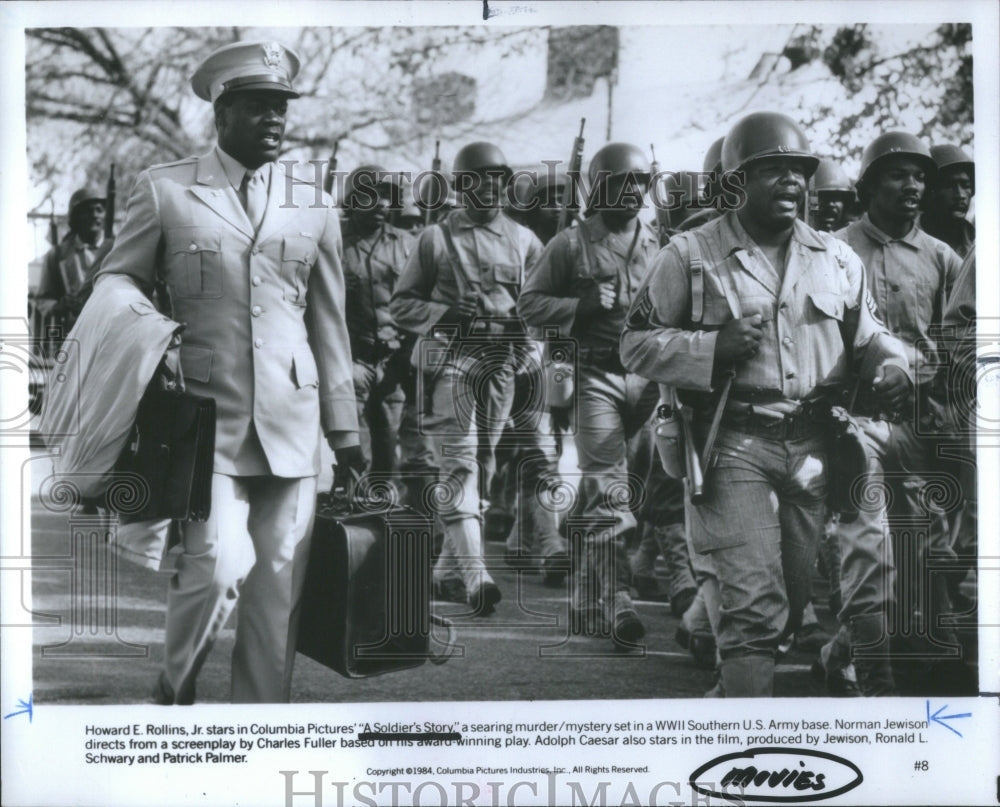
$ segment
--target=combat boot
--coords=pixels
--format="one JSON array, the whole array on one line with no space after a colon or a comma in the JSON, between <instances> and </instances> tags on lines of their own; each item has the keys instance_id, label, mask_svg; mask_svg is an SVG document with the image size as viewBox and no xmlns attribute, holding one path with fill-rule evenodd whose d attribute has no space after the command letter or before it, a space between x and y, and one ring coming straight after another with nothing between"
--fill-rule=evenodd
<instances>
[{"instance_id":1,"label":"combat boot","mask_svg":"<svg viewBox=\"0 0 1000 807\"><path fill-rule=\"evenodd\" d=\"M745 697L771 697L773 693L775 662L773 656L755 655L723 659L721 663L721 679L726 698Z\"/></svg>"},{"instance_id":2,"label":"combat boot","mask_svg":"<svg viewBox=\"0 0 1000 807\"><path fill-rule=\"evenodd\" d=\"M896 690L889 658L889 640L885 630L884 620L880 614L870 614L853 617L850 621L850 641L858 689L861 695L866 697L892 695L896 694Z\"/></svg>"}]
</instances>

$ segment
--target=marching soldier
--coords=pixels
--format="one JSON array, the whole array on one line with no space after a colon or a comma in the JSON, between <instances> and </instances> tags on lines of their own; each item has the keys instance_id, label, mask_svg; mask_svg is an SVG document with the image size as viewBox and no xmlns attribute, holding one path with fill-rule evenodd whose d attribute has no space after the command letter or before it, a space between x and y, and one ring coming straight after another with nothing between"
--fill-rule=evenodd
<instances>
[{"instance_id":1,"label":"marching soldier","mask_svg":"<svg viewBox=\"0 0 1000 807\"><path fill-rule=\"evenodd\" d=\"M709 175L705 185L702 190L700 205L703 209L688 216L680 223L678 229L682 231L692 230L720 216L722 212L720 205L720 198L722 194L721 178L723 173L721 159L724 137L720 137L713 142L706 153L703 164L703 173Z\"/></svg>"},{"instance_id":2,"label":"marching soldier","mask_svg":"<svg viewBox=\"0 0 1000 807\"><path fill-rule=\"evenodd\" d=\"M63 336L69 333L91 291L94 275L104 257L111 251L114 239L105 237L106 198L103 193L90 187L77 189L71 196L69 206L69 231L59 244L54 245L44 257L41 276L35 296L35 303L41 316L51 325L61 325Z\"/></svg>"},{"instance_id":3,"label":"marching soldier","mask_svg":"<svg viewBox=\"0 0 1000 807\"><path fill-rule=\"evenodd\" d=\"M391 473L395 469L397 444L404 397L402 387L410 371L409 352L404 346L404 336L394 324L389 309L390 299L398 277L415 245L414 237L388 223L393 195L401 192L398 176L377 165L362 165L346 177L344 205L346 220L343 237L347 327L350 338L361 445L368 470L375 473Z\"/></svg>"},{"instance_id":4,"label":"marching soldier","mask_svg":"<svg viewBox=\"0 0 1000 807\"><path fill-rule=\"evenodd\" d=\"M647 422L658 400L657 386L627 372L620 361L618 341L626 311L637 293L658 246L656 233L637 219L650 181L649 165L641 149L626 143L609 143L596 153L589 167L590 192L589 215L576 227L562 231L550 242L534 271L530 273L518 304L518 311L533 327L557 326L561 334L573 337L578 345L577 365L578 429L576 444L582 476L579 488L581 518L585 520L583 557L578 559L583 573L574 577L571 606L590 625L606 622L616 640L632 644L646 633L629 595L629 571L625 555L626 535L636 529L636 521L627 504L616 501L616 490L627 484L626 444Z\"/></svg>"},{"instance_id":5,"label":"marching soldier","mask_svg":"<svg viewBox=\"0 0 1000 807\"><path fill-rule=\"evenodd\" d=\"M975 227L967 218L975 188L975 178L974 163L964 150L955 145L939 145L931 147L931 154L937 167L936 175L929 183L925 201L926 211L921 218L920 225L926 233L950 245L962 259L968 255L975 240Z\"/></svg>"},{"instance_id":6,"label":"marching soldier","mask_svg":"<svg viewBox=\"0 0 1000 807\"><path fill-rule=\"evenodd\" d=\"M821 159L818 167L812 179L812 185L816 198L816 229L827 232L834 232L847 224L846 216L847 208L855 199L855 192L850 180L836 161L829 159Z\"/></svg>"},{"instance_id":7,"label":"marching soldier","mask_svg":"<svg viewBox=\"0 0 1000 807\"><path fill-rule=\"evenodd\" d=\"M921 610L931 644L958 644L953 630L939 625L938 617L952 611L944 573L924 573L932 553L937 564L955 559L943 514L930 511L924 498L925 474L938 466L933 443L915 421L913 403L887 410L868 394L858 394L854 409L868 442L870 479L880 485L885 471L891 471L894 506L889 509L888 522L896 540L891 548L886 546L885 513L882 508L861 508L857 520L840 526L839 537L843 559L841 572L843 597L841 622L850 626L851 645L884 646L886 606L892 602L893 557L896 569L906 567L907 577L896 585L911 598L914 586L930 599L922 609L919 601L897 601L901 614ZM940 326L944 306L961 263L953 249L922 231L917 225L921 199L928 180L932 180L937 167L927 146L910 134L891 131L875 139L864 151L857 191L866 211L862 218L836 233L864 261L871 296L888 328L905 345L919 395L929 389L939 364L934 332ZM890 694L895 686L891 665L873 652L854 656L859 687L863 695ZM931 520L927 528L915 528L912 519ZM924 581L930 581L930 592L925 591Z\"/></svg>"},{"instance_id":8,"label":"marching soldier","mask_svg":"<svg viewBox=\"0 0 1000 807\"><path fill-rule=\"evenodd\" d=\"M717 636L726 697L772 695L776 652L782 637L796 629L809 596L810 573L827 510L825 425L818 414L826 397L848 381L851 354L864 360L865 380L889 406L900 406L910 388L905 352L874 316L874 306L865 291L863 264L843 243L811 229L798 218L809 179L819 164L799 126L788 117L773 113L755 113L740 120L725 137L722 159L725 172L742 172L746 203L689 234L676 237L659 255L628 316L622 339L622 360L629 369L674 388L694 410L699 434L718 433L707 462L705 500L691 507L692 542L696 550L707 555L720 586L721 604ZM721 417L718 430L708 425L716 413Z\"/></svg>"},{"instance_id":9,"label":"marching soldier","mask_svg":"<svg viewBox=\"0 0 1000 807\"><path fill-rule=\"evenodd\" d=\"M454 162L455 190L464 206L450 213L443 221L424 230L397 284L390 308L397 325L425 338L415 348L416 361L424 375L424 407L422 425L433 437L444 499L437 512L444 525L444 545L434 569L435 594L446 599L467 601L477 617L492 612L502 596L483 561L481 513L495 468L495 448L511 411L515 366L520 354L515 343L524 339L523 327L516 317L515 304L524 276L536 261L542 247L532 232L500 214L504 190L512 172L501 150L491 143L475 142L462 147Z\"/></svg>"}]
</instances>

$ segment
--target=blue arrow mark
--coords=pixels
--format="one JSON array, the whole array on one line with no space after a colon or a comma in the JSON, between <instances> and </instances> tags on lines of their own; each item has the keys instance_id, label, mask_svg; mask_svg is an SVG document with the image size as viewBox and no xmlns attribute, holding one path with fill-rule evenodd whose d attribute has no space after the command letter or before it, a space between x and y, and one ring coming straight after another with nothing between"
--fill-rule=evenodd
<instances>
[{"instance_id":1,"label":"blue arrow mark","mask_svg":"<svg viewBox=\"0 0 1000 807\"><path fill-rule=\"evenodd\" d=\"M29 718L29 722L32 722L33 712L33 693L29 694L28 701L20 700L18 703L19 711L15 711L8 714L4 715L4 720L5 719L22 714L27 714Z\"/></svg>"},{"instance_id":2,"label":"blue arrow mark","mask_svg":"<svg viewBox=\"0 0 1000 807\"><path fill-rule=\"evenodd\" d=\"M926 704L927 721L929 725L933 721L943 726L960 737L964 736L958 730L951 726L945 721L953 719L972 717L972 713L965 713L946 715L941 715L941 712L948 708L947 704L938 709L933 715L930 712L930 703L927 699Z\"/></svg>"}]
</instances>

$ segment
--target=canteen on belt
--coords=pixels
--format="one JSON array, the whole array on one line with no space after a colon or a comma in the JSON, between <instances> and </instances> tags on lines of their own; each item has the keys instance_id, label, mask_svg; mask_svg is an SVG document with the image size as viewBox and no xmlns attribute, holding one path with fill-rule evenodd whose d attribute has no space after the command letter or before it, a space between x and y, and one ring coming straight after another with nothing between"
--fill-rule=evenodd
<instances>
[{"instance_id":1,"label":"canteen on belt","mask_svg":"<svg viewBox=\"0 0 1000 807\"><path fill-rule=\"evenodd\" d=\"M574 390L574 366L568 362L548 361L545 367L545 399L547 408L559 408L569 406L572 402Z\"/></svg>"},{"instance_id":2,"label":"canteen on belt","mask_svg":"<svg viewBox=\"0 0 1000 807\"><path fill-rule=\"evenodd\" d=\"M657 407L657 414L654 427L654 439L663 469L670 479L682 479L685 475L685 464L680 442L682 430L679 414L664 403Z\"/></svg>"}]
</instances>

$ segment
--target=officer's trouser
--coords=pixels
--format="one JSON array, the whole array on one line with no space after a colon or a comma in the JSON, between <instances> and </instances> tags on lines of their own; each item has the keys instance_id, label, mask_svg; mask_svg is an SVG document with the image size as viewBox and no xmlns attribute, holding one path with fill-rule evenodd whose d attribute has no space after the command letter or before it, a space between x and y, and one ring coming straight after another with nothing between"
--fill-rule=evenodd
<instances>
[{"instance_id":1,"label":"officer's trouser","mask_svg":"<svg viewBox=\"0 0 1000 807\"><path fill-rule=\"evenodd\" d=\"M633 510L640 506L644 492L643 479L629 475L626 458L626 444L645 424L654 410L659 397L659 390L656 384L633 374L624 375L581 365L577 377L578 409L576 444L580 473L577 510L581 513L575 533L582 536L587 549L585 556L575 565L585 571L583 575L574 575L573 606L581 607L597 593L609 603L614 592L628 590L629 573L625 551L626 533L637 528ZM590 576L592 583L588 588L594 594L582 596L577 587Z\"/></svg>"},{"instance_id":2,"label":"officer's trouser","mask_svg":"<svg viewBox=\"0 0 1000 807\"><path fill-rule=\"evenodd\" d=\"M515 522L506 540L507 551L531 555L537 554L544 558L566 551L566 542L558 528L558 513L550 498L550 489L559 480L557 448L550 415L544 401L544 379L541 366L538 362L530 362L525 370L516 375L509 434L514 451L512 460L517 465L512 470L517 485Z\"/></svg>"},{"instance_id":3,"label":"officer's trouser","mask_svg":"<svg viewBox=\"0 0 1000 807\"><path fill-rule=\"evenodd\" d=\"M725 674L727 660L750 656L773 658L781 639L797 629L810 594L810 575L826 513L825 448L819 434L795 440L768 439L725 428L719 431L715 449L717 459L707 472L708 501L691 509L692 539L695 550L709 553L721 592L717 642ZM730 689L731 679L726 677L727 695L750 694ZM761 671L754 669L754 688Z\"/></svg>"},{"instance_id":4,"label":"officer's trouser","mask_svg":"<svg viewBox=\"0 0 1000 807\"><path fill-rule=\"evenodd\" d=\"M316 478L236 477L213 474L211 515L206 522L186 522L183 532L183 548L168 590L165 647L165 669L167 681L180 699L193 687L196 676L233 609L238 605L236 637L232 660L232 702L288 702L298 623L298 606L304 580L316 499Z\"/></svg>"},{"instance_id":5,"label":"officer's trouser","mask_svg":"<svg viewBox=\"0 0 1000 807\"><path fill-rule=\"evenodd\" d=\"M481 517L483 491L487 490L495 469L494 451L510 412L513 392L513 365L509 357L505 360L469 362L460 368L452 365L445 366L438 375L431 393L431 411L424 416L423 423L432 436L439 473L434 509L444 526L444 544L434 570L434 578L439 581L449 577L460 578L471 596L483 583L492 581L483 560Z\"/></svg>"},{"instance_id":6,"label":"officer's trouser","mask_svg":"<svg viewBox=\"0 0 1000 807\"><path fill-rule=\"evenodd\" d=\"M398 432L399 452L399 476L404 489L403 503L428 515L431 502L427 492L432 489L437 477L437 471L432 440L427 427L423 422L423 406L418 396L417 370L409 366L408 362L401 370L404 399Z\"/></svg>"}]
</instances>

